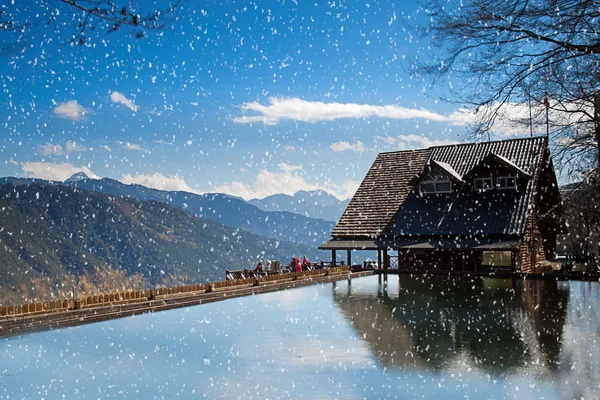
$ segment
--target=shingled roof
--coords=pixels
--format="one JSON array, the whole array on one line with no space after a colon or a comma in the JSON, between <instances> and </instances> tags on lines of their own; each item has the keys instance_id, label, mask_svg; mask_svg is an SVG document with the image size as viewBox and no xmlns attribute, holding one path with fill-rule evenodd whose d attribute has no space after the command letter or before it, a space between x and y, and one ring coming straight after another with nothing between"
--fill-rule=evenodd
<instances>
[{"instance_id":1,"label":"shingled roof","mask_svg":"<svg viewBox=\"0 0 600 400\"><path fill-rule=\"evenodd\" d=\"M372 238L388 234L410 236L484 234L512 235L523 233L545 151L547 151L547 141L545 137L536 137L500 141L439 146L421 150L392 152L379 154L332 233L333 238L368 237ZM522 181L522 189L516 192L508 191L491 191L487 193L478 193L470 189L449 195L435 195L419 196L414 185L414 177L423 173L425 166L437 163L450 167L458 176L464 177L475 168L479 168L481 164L491 154L511 163L526 174Z\"/></svg>"},{"instance_id":2,"label":"shingled roof","mask_svg":"<svg viewBox=\"0 0 600 400\"><path fill-rule=\"evenodd\" d=\"M383 153L379 154L332 232L332 237L375 237L387 229L391 225L393 217L396 213L412 188L408 183L414 176L420 172L430 153L429 149Z\"/></svg>"},{"instance_id":3,"label":"shingled roof","mask_svg":"<svg viewBox=\"0 0 600 400\"><path fill-rule=\"evenodd\" d=\"M484 192L478 192L468 185L448 195L431 195L421 196L416 189L408 195L396 216L391 231L392 235L409 236L512 235L522 235L527 225L526 220L531 210L530 206L546 146L546 139L542 137L439 147L432 148L429 156L431 161L448 163L463 177L478 175L476 170L482 166L482 161L499 163L506 166L507 164L521 173L519 190L492 190Z\"/></svg>"}]
</instances>

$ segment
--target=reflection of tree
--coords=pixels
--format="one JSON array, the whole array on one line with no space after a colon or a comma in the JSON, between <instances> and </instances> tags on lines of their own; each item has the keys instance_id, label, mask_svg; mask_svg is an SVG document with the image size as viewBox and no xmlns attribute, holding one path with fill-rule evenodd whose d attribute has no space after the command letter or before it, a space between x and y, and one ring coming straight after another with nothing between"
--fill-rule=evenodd
<instances>
[{"instance_id":1,"label":"reflection of tree","mask_svg":"<svg viewBox=\"0 0 600 400\"><path fill-rule=\"evenodd\" d=\"M362 293L353 293L351 286L347 294L335 292L335 302L348 317L361 336L365 339L384 367L417 367L437 371L452 368L457 361L495 375L507 374L538 360L545 365L551 365L546 372L554 372L560 349L561 336L566 315L567 292L559 290L555 281L539 281L517 282L497 280L427 280L402 278L398 293L389 293L385 288L376 294Z\"/></svg>"},{"instance_id":2,"label":"reflection of tree","mask_svg":"<svg viewBox=\"0 0 600 400\"><path fill-rule=\"evenodd\" d=\"M567 313L568 293L562 288L567 288L567 286L560 287L556 281L522 281L522 301L527 310L531 322L534 328L534 332L537 336L540 348L549 367L555 373L560 354L562 339Z\"/></svg>"}]
</instances>

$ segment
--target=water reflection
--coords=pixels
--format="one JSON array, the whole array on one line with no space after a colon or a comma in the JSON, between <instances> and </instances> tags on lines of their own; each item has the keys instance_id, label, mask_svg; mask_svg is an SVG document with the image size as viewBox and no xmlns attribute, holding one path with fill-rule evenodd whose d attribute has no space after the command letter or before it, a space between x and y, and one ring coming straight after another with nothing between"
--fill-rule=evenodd
<instances>
[{"instance_id":1,"label":"water reflection","mask_svg":"<svg viewBox=\"0 0 600 400\"><path fill-rule=\"evenodd\" d=\"M557 373L569 299L569 285L553 281L521 281L490 279L429 279L401 277L379 284L377 289L349 285L345 291L334 290L335 303L343 312L377 357L381 365L387 368L415 368L438 372L460 368L472 369L495 376L501 376L526 373L551 377Z\"/></svg>"},{"instance_id":2,"label":"water reflection","mask_svg":"<svg viewBox=\"0 0 600 400\"><path fill-rule=\"evenodd\" d=\"M174 310L25 335L0 340L0 398L125 398L330 399L428 398L553 399L600 398L600 283L539 281L390 279L386 284L371 276L345 283L317 285Z\"/></svg>"}]
</instances>

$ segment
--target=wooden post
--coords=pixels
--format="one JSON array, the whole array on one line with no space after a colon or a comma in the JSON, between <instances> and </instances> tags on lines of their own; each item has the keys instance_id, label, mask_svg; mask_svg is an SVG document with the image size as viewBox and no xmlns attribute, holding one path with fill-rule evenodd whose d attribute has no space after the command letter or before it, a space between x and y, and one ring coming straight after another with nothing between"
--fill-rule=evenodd
<instances>
[{"instance_id":1,"label":"wooden post","mask_svg":"<svg viewBox=\"0 0 600 400\"><path fill-rule=\"evenodd\" d=\"M331 266L334 267L336 266L336 250L334 249L331 250L332 253L332 257Z\"/></svg>"},{"instance_id":2,"label":"wooden post","mask_svg":"<svg viewBox=\"0 0 600 400\"><path fill-rule=\"evenodd\" d=\"M349 248L347 251L347 263L348 267L351 267L352 263L350 262L352 261L351 258L351 251Z\"/></svg>"},{"instance_id":3,"label":"wooden post","mask_svg":"<svg viewBox=\"0 0 600 400\"><path fill-rule=\"evenodd\" d=\"M386 271L389 267L389 255L387 250L388 249L384 250L383 257L384 268Z\"/></svg>"},{"instance_id":4,"label":"wooden post","mask_svg":"<svg viewBox=\"0 0 600 400\"><path fill-rule=\"evenodd\" d=\"M378 269L380 269L382 265L382 253L381 249L379 249L377 250L378 258Z\"/></svg>"}]
</instances>

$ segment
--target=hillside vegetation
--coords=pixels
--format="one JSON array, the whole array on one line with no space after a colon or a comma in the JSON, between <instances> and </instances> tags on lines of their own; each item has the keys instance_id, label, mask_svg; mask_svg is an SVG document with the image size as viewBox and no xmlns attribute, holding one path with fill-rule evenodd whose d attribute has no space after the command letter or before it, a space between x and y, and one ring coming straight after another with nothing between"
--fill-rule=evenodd
<instances>
[{"instance_id":1,"label":"hillside vegetation","mask_svg":"<svg viewBox=\"0 0 600 400\"><path fill-rule=\"evenodd\" d=\"M278 259L286 261L293 255L306 254L313 258L318 256L313 247L265 238L200 217L160 202L110 196L63 186L33 184L17 186L0 184L0 302L11 302L34 298L41 299L69 293L74 285L78 291L87 292L110 289L131 288L139 289L165 284L200 282L223 279L225 269L236 269L253 266L257 259Z\"/></svg>"},{"instance_id":2,"label":"hillside vegetation","mask_svg":"<svg viewBox=\"0 0 600 400\"><path fill-rule=\"evenodd\" d=\"M64 182L47 181L30 178L1 178L0 183L24 184L39 183L54 185L64 185L115 196L129 197L141 200L151 200L160 201L180 208L205 218L230 226L243 229L261 236L297 243L302 243L315 248L330 239L330 234L336 223L318 218L313 218L287 211L265 211L254 205L248 203L241 199L218 193L200 195L181 191L164 191L135 184L129 185L116 180L107 178L99 179L91 179L82 174L75 174L79 175ZM306 206L316 207L314 199L312 203L302 203Z\"/></svg>"}]
</instances>

